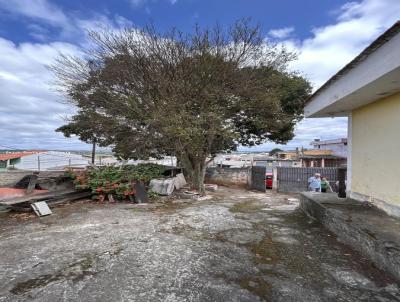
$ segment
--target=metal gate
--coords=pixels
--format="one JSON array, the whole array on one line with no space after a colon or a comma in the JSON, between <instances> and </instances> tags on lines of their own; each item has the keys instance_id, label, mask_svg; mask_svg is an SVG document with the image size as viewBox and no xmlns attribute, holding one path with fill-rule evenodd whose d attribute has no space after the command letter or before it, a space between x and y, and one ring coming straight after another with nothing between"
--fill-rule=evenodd
<instances>
[{"instance_id":1,"label":"metal gate","mask_svg":"<svg viewBox=\"0 0 400 302\"><path fill-rule=\"evenodd\" d=\"M322 177L326 177L330 184L333 190L335 190L336 186L335 184L338 179L338 167L316 168L286 167L277 167L277 179L278 180L277 189L280 192L291 193L295 193L309 190L308 189L308 178L312 176L316 173L320 173Z\"/></svg>"},{"instance_id":2,"label":"metal gate","mask_svg":"<svg viewBox=\"0 0 400 302\"><path fill-rule=\"evenodd\" d=\"M266 190L266 185L265 181L266 177L266 167L264 166L252 166L251 173L251 188L260 191L265 192Z\"/></svg>"}]
</instances>

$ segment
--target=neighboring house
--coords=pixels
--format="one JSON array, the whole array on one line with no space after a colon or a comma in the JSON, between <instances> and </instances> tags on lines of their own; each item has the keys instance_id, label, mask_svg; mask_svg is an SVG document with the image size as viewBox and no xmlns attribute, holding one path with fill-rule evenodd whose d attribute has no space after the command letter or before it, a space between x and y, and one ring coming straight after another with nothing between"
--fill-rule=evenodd
<instances>
[{"instance_id":1,"label":"neighboring house","mask_svg":"<svg viewBox=\"0 0 400 302\"><path fill-rule=\"evenodd\" d=\"M22 157L20 162L14 165L15 169L26 170L60 170L64 169L68 167L80 167L82 168L88 166L90 160L79 154L69 152L55 151L45 151L37 154L34 154Z\"/></svg>"},{"instance_id":2,"label":"neighboring house","mask_svg":"<svg viewBox=\"0 0 400 302\"><path fill-rule=\"evenodd\" d=\"M70 166L73 167L85 167L89 164L89 160L81 155L68 152L50 151L26 151L22 152L18 152L0 153L0 171L15 169L22 170L52 170L63 169Z\"/></svg>"},{"instance_id":3,"label":"neighboring house","mask_svg":"<svg viewBox=\"0 0 400 302\"><path fill-rule=\"evenodd\" d=\"M318 139L316 139L310 144L315 148L313 149L322 150L331 150L333 155L345 158L347 157L347 138L339 138L341 139L324 140L322 141Z\"/></svg>"},{"instance_id":4,"label":"neighboring house","mask_svg":"<svg viewBox=\"0 0 400 302\"><path fill-rule=\"evenodd\" d=\"M400 161L399 157L400 141L400 20L377 39L352 61L342 69L313 94L306 106L304 114L308 117L325 117L348 116L348 144L349 152L347 158L348 162L347 189L350 197L361 200L367 200L391 214L400 217Z\"/></svg>"},{"instance_id":5,"label":"neighboring house","mask_svg":"<svg viewBox=\"0 0 400 302\"><path fill-rule=\"evenodd\" d=\"M271 170L276 167L296 167L301 166L300 161L292 159L282 159L271 157L254 157L253 160L253 165L256 166L266 166L267 170Z\"/></svg>"},{"instance_id":6,"label":"neighboring house","mask_svg":"<svg viewBox=\"0 0 400 302\"><path fill-rule=\"evenodd\" d=\"M301 167L338 167L346 165L346 157L335 155L333 150L322 150L316 149L314 150L305 150L300 153L299 158L301 162Z\"/></svg>"},{"instance_id":7,"label":"neighboring house","mask_svg":"<svg viewBox=\"0 0 400 302\"><path fill-rule=\"evenodd\" d=\"M10 152L0 153L0 171L4 171L6 170L15 168L15 165L19 164L21 162L21 158L35 154L36 154L40 153L37 151L25 151L21 152Z\"/></svg>"},{"instance_id":8,"label":"neighboring house","mask_svg":"<svg viewBox=\"0 0 400 302\"><path fill-rule=\"evenodd\" d=\"M280 159L292 159L297 160L299 155L299 151L297 150L295 151L284 151L278 152L276 153L276 157Z\"/></svg>"}]
</instances>

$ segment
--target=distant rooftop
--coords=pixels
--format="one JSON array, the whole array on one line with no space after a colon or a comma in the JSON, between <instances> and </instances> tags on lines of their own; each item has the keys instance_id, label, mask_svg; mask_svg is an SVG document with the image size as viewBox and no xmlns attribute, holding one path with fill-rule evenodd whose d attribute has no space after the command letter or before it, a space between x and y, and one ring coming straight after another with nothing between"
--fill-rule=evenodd
<instances>
[{"instance_id":1,"label":"distant rooftop","mask_svg":"<svg viewBox=\"0 0 400 302\"><path fill-rule=\"evenodd\" d=\"M21 157L30 155L40 153L40 151L22 151L24 152L19 152L1 153L0 156L0 161L5 161L11 159L21 158Z\"/></svg>"},{"instance_id":2,"label":"distant rooftop","mask_svg":"<svg viewBox=\"0 0 400 302\"><path fill-rule=\"evenodd\" d=\"M317 146L320 145L325 145L338 144L347 143L347 138L337 138L339 139L323 140L314 140L314 141L309 144L311 145Z\"/></svg>"}]
</instances>

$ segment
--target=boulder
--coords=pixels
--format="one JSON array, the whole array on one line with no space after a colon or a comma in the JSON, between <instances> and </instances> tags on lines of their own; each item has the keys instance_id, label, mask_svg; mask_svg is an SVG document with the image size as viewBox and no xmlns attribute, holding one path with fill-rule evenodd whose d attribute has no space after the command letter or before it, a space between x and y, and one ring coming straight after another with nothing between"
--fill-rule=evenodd
<instances>
[{"instance_id":1,"label":"boulder","mask_svg":"<svg viewBox=\"0 0 400 302\"><path fill-rule=\"evenodd\" d=\"M174 190L175 186L175 183L174 178L169 178L167 179L152 179L150 182L149 189L154 192L160 195L164 195L167 196L171 195Z\"/></svg>"},{"instance_id":2,"label":"boulder","mask_svg":"<svg viewBox=\"0 0 400 302\"><path fill-rule=\"evenodd\" d=\"M176 175L177 176L173 178L174 180L175 187L176 189L180 189L186 185L187 183L183 174L184 173L180 173Z\"/></svg>"}]
</instances>

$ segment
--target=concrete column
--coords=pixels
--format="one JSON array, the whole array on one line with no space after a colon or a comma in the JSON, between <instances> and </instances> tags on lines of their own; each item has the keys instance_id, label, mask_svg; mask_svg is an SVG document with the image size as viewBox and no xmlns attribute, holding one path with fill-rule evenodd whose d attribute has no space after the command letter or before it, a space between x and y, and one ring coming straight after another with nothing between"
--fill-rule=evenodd
<instances>
[{"instance_id":1,"label":"concrete column","mask_svg":"<svg viewBox=\"0 0 400 302\"><path fill-rule=\"evenodd\" d=\"M324 168L325 166L325 160L323 157L321 160L321 167Z\"/></svg>"},{"instance_id":2,"label":"concrete column","mask_svg":"<svg viewBox=\"0 0 400 302\"><path fill-rule=\"evenodd\" d=\"M272 189L277 190L278 188L278 178L277 176L278 172L277 174L278 169L276 167L274 168L273 169L273 184Z\"/></svg>"},{"instance_id":3,"label":"concrete column","mask_svg":"<svg viewBox=\"0 0 400 302\"><path fill-rule=\"evenodd\" d=\"M347 183L346 190L348 194L346 195L350 196L351 187L352 175L352 113L350 112L348 116L348 128L347 157Z\"/></svg>"}]
</instances>

